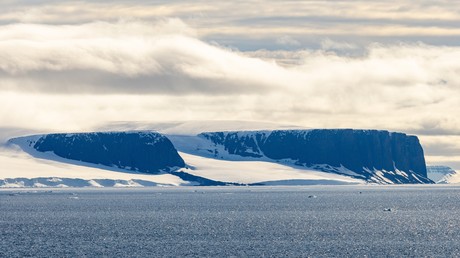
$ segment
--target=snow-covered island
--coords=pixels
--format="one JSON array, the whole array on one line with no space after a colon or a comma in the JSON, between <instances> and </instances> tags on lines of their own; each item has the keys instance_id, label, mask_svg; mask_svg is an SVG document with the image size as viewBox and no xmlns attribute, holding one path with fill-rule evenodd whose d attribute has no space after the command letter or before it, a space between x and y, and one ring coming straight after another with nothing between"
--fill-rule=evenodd
<instances>
[{"instance_id":1,"label":"snow-covered island","mask_svg":"<svg viewBox=\"0 0 460 258\"><path fill-rule=\"evenodd\" d=\"M158 186L203 185L326 185L349 184L419 184L434 183L428 176L422 147L416 136L377 130L273 128L263 125L245 130L241 128L226 128L238 130L217 130L210 132L205 128L198 128L184 124L174 124L161 127L149 126L160 133L141 128L125 128L121 131L105 131L85 133L42 134L10 138L1 149L0 159L3 163L0 183L0 187L127 187Z\"/></svg>"}]
</instances>

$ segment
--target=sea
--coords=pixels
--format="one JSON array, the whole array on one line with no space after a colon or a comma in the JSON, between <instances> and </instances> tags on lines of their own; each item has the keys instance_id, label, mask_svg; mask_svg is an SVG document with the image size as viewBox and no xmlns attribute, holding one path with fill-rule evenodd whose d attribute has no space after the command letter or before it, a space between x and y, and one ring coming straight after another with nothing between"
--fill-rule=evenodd
<instances>
[{"instance_id":1,"label":"sea","mask_svg":"<svg viewBox=\"0 0 460 258\"><path fill-rule=\"evenodd\" d=\"M288 186L268 187L262 186L190 187L112 188L38 189L0 189L0 257L460 257L460 186L439 185L419 186L363 186Z\"/></svg>"}]
</instances>

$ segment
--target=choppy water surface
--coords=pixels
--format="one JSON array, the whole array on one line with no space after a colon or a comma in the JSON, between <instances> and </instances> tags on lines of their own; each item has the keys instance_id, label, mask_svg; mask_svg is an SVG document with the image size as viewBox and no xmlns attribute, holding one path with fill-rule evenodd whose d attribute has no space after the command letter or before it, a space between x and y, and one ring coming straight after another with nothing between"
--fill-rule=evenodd
<instances>
[{"instance_id":1,"label":"choppy water surface","mask_svg":"<svg viewBox=\"0 0 460 258\"><path fill-rule=\"evenodd\" d=\"M22 190L0 190L0 257L33 256L79 257L84 256L214 256L265 256L326 257L367 256L372 257L395 256L423 256L460 257L460 188L452 186L385 187L367 186L309 187L255 187L112 189Z\"/></svg>"}]
</instances>

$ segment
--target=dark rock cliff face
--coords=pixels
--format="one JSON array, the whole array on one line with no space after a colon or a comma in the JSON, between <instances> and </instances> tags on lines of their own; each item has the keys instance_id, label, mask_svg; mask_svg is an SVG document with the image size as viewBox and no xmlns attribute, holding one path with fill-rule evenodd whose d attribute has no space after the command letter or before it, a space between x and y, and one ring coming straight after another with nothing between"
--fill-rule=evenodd
<instances>
[{"instance_id":1,"label":"dark rock cliff face","mask_svg":"<svg viewBox=\"0 0 460 258\"><path fill-rule=\"evenodd\" d=\"M183 167L186 165L170 141L164 136L158 133L152 132L101 132L97 133L56 134L44 135L37 141L33 147L40 152L45 152L50 151L61 157L73 160L82 161L90 163L116 167L146 173L157 173L161 171L167 171L172 167Z\"/></svg>"},{"instance_id":2,"label":"dark rock cliff face","mask_svg":"<svg viewBox=\"0 0 460 258\"><path fill-rule=\"evenodd\" d=\"M344 167L356 173L371 182L402 183L432 183L427 177L426 165L422 148L417 137L399 133L391 133L387 131L340 129L335 130L320 129L316 130L288 130L241 132L224 132L202 133L199 137L204 137L217 145L221 145L231 154L254 158L265 157L275 160L288 159L294 160L296 165L311 167L319 165L328 165L334 167Z\"/></svg>"}]
</instances>

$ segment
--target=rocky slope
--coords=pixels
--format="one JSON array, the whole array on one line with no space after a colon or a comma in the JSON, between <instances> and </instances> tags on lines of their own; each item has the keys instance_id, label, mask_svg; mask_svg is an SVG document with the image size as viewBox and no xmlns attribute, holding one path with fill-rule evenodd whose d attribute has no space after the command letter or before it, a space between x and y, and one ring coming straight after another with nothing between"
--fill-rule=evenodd
<instances>
[{"instance_id":1,"label":"rocky slope","mask_svg":"<svg viewBox=\"0 0 460 258\"><path fill-rule=\"evenodd\" d=\"M51 134L25 137L12 139L10 142L15 143L26 142L27 145L39 152L51 152L62 158L113 167L125 169L138 172L154 174L171 170L171 168L184 167L185 163L167 137L155 132L98 132L96 133ZM18 144L23 147L25 144Z\"/></svg>"},{"instance_id":2,"label":"rocky slope","mask_svg":"<svg viewBox=\"0 0 460 258\"><path fill-rule=\"evenodd\" d=\"M357 174L347 173L358 178L365 178L368 182L385 183L433 183L427 177L426 165L422 148L417 137L399 133L391 133L387 131L340 129L335 130L321 129L314 130L284 130L264 131L216 132L202 133L198 136L211 142L216 147L206 150L218 158L223 150L229 154L250 158L267 158L273 160L291 160L295 166L303 166L336 173L346 170Z\"/></svg>"}]
</instances>

